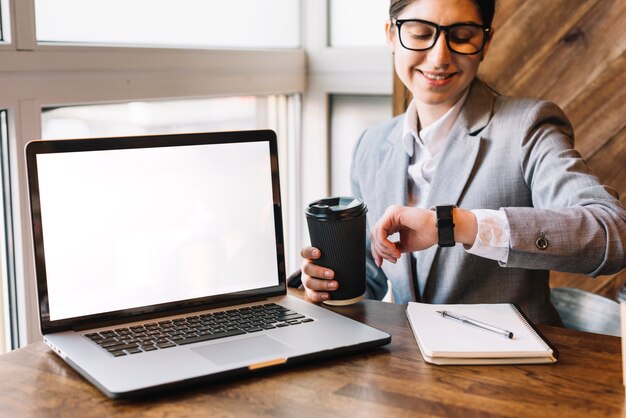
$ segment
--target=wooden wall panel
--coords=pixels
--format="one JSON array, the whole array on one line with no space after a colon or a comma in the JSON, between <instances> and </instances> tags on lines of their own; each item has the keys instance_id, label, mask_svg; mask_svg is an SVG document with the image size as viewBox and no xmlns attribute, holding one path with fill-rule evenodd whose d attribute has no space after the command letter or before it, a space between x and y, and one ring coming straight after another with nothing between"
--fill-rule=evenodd
<instances>
[{"instance_id":1,"label":"wooden wall panel","mask_svg":"<svg viewBox=\"0 0 626 418\"><path fill-rule=\"evenodd\" d=\"M485 60L481 66L481 76L491 84L497 87L500 92L507 94L518 92L520 86L536 86L554 78L556 72L543 71L543 65L550 63L561 64L557 61L545 61L546 56L551 55L564 38L570 33L569 24L562 24L566 22L577 22L599 1L567 0L533 1L525 1L513 0L514 4L519 6L505 21L501 21L501 16L497 13L494 22L494 38ZM538 76L530 76L535 71L539 72ZM526 79L532 82L527 84ZM530 94L524 90L525 95Z\"/></svg>"},{"instance_id":2,"label":"wooden wall panel","mask_svg":"<svg viewBox=\"0 0 626 418\"><path fill-rule=\"evenodd\" d=\"M555 102L565 111L575 129L576 147L601 181L619 191L621 203L626 204L626 0L499 0L494 24L495 35L487 56L478 75L501 93L514 96L538 98ZM555 272L551 280L553 286L570 286L584 289L613 298L626 281L626 269L616 274L593 279L586 276ZM394 83L394 113L400 113L410 99L401 83Z\"/></svg>"},{"instance_id":3,"label":"wooden wall panel","mask_svg":"<svg viewBox=\"0 0 626 418\"><path fill-rule=\"evenodd\" d=\"M585 89L568 103L563 108L570 119L575 129L576 141L576 147L585 158L592 158L608 142L626 127L626 75L626 56L623 55L603 66L603 71L595 77L593 81L588 84ZM622 165L626 165L626 161L622 161Z\"/></svg>"}]
</instances>

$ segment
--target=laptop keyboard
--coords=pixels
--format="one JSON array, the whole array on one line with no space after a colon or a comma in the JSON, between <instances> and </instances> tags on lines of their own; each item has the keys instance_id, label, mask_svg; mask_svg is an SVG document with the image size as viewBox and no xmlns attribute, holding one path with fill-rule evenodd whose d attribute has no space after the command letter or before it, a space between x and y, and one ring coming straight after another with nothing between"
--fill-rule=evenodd
<instances>
[{"instance_id":1,"label":"laptop keyboard","mask_svg":"<svg viewBox=\"0 0 626 418\"><path fill-rule=\"evenodd\" d=\"M270 303L254 306L167 320L85 334L85 336L115 357L146 352L232 336L312 322L314 320L277 304Z\"/></svg>"}]
</instances>

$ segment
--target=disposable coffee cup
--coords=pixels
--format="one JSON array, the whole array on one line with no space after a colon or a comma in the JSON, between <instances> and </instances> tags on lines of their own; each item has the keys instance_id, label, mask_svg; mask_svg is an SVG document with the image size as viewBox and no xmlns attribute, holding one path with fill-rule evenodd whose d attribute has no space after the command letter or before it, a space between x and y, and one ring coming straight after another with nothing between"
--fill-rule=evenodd
<instances>
[{"instance_id":1,"label":"disposable coffee cup","mask_svg":"<svg viewBox=\"0 0 626 418\"><path fill-rule=\"evenodd\" d=\"M626 286L624 286L620 292L619 296L620 304L620 312L621 334L622 360L623 379L623 383L625 387L625 394L626 392Z\"/></svg>"},{"instance_id":2,"label":"disposable coffee cup","mask_svg":"<svg viewBox=\"0 0 626 418\"><path fill-rule=\"evenodd\" d=\"M330 292L330 299L323 302L330 305L347 305L355 303L362 299L366 289L365 263L366 239L365 241L367 208L362 200L353 197L341 196L318 200L309 204L305 212L312 246L318 248L321 252L321 257L314 261L315 264L331 269L335 272L334 280L338 281L338 289Z\"/></svg>"}]
</instances>

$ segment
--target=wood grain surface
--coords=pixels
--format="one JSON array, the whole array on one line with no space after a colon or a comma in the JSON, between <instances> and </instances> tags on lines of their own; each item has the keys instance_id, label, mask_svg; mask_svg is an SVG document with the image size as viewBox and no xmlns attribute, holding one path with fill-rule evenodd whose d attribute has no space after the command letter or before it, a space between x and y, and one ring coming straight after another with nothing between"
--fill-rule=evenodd
<instances>
[{"instance_id":1,"label":"wood grain surface","mask_svg":"<svg viewBox=\"0 0 626 418\"><path fill-rule=\"evenodd\" d=\"M40 342L4 355L0 356L0 416L15 417L255 417L475 417L618 417L624 413L624 388L622 384L620 338L549 327L540 328L561 352L559 361L552 365L466 366L434 366L423 362L405 315L406 306L367 300L352 306L332 309L391 333L393 342L381 348L319 361L306 365L263 372L246 377L192 387L175 392L135 401L115 401L107 398L70 368Z\"/></svg>"}]
</instances>

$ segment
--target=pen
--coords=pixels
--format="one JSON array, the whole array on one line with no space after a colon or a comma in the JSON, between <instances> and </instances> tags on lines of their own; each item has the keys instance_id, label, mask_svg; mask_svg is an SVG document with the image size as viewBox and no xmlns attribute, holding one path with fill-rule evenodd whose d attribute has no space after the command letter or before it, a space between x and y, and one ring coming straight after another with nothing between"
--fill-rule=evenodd
<instances>
[{"instance_id":1,"label":"pen","mask_svg":"<svg viewBox=\"0 0 626 418\"><path fill-rule=\"evenodd\" d=\"M447 317L458 321L465 324L470 325L489 331L499 334L507 338L512 339L513 337L513 332L487 324L483 322L469 318L465 316L461 316L448 311L442 310L444 311L435 311L440 314L445 318Z\"/></svg>"}]
</instances>

